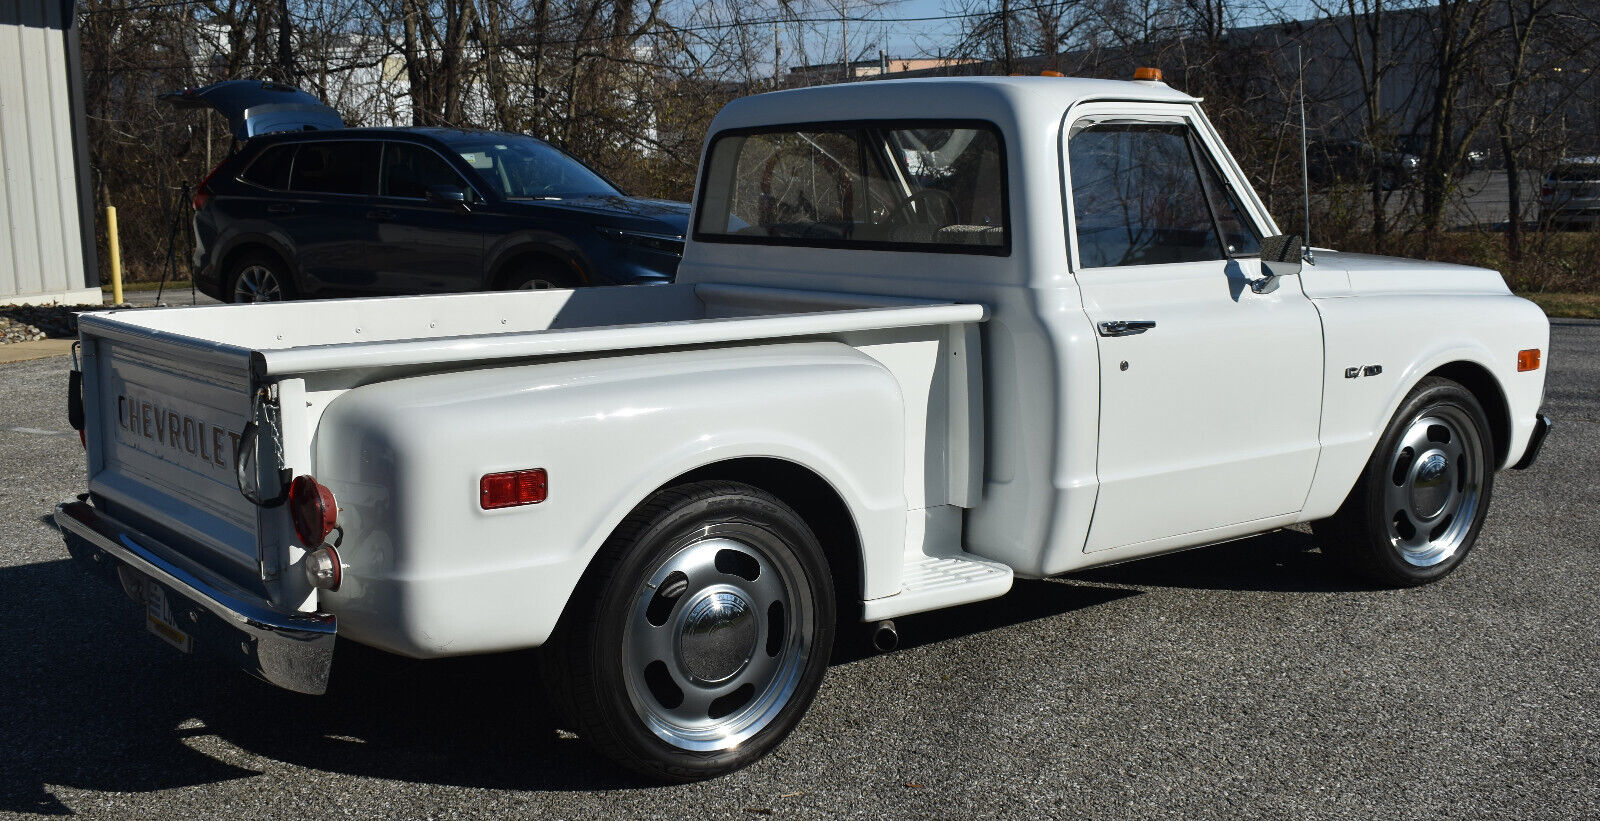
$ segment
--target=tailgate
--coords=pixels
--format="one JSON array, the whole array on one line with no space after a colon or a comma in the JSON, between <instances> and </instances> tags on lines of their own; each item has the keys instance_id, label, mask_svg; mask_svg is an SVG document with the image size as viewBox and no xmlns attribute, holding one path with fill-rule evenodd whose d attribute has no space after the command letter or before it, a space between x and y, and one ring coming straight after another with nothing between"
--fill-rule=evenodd
<instances>
[{"instance_id":1,"label":"tailgate","mask_svg":"<svg viewBox=\"0 0 1600 821\"><path fill-rule=\"evenodd\" d=\"M91 493L109 511L171 538L173 546L200 562L232 577L260 580L257 509L237 491L233 466L234 447L250 416L249 352L229 346L207 346L158 334L141 340L138 333L119 333L85 323L83 328L85 385Z\"/></svg>"}]
</instances>

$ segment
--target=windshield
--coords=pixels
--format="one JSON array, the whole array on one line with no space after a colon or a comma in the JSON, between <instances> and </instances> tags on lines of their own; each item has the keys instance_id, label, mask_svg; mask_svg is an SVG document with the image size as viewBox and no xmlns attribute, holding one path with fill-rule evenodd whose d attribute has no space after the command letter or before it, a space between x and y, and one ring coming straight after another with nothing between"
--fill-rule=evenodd
<instances>
[{"instance_id":1,"label":"windshield","mask_svg":"<svg viewBox=\"0 0 1600 821\"><path fill-rule=\"evenodd\" d=\"M554 147L532 138L509 135L495 135L490 139L467 142L453 142L451 146L483 179L503 197L510 199L554 199L621 195L620 191L577 161Z\"/></svg>"}]
</instances>

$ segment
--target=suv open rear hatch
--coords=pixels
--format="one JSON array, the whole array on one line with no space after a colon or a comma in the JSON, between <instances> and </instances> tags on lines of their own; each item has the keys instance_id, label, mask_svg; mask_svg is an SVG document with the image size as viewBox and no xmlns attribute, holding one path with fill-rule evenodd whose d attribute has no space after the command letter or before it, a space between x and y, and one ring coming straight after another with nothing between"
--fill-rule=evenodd
<instances>
[{"instance_id":1,"label":"suv open rear hatch","mask_svg":"<svg viewBox=\"0 0 1600 821\"><path fill-rule=\"evenodd\" d=\"M346 125L337 112L312 95L292 86L271 81L251 80L232 80L160 95L161 99L178 108L212 108L228 118L233 136L242 141L265 134L290 131L341 129Z\"/></svg>"}]
</instances>

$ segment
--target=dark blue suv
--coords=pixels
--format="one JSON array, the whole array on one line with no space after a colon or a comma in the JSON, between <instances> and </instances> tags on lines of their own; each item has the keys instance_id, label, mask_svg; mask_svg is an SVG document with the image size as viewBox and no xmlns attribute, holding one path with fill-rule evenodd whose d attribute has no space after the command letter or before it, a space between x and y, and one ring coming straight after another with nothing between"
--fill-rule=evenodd
<instances>
[{"instance_id":1,"label":"dark blue suv","mask_svg":"<svg viewBox=\"0 0 1600 821\"><path fill-rule=\"evenodd\" d=\"M165 97L182 107L213 107L228 117L242 148L219 165L195 191L195 278L198 289L225 301L246 302L310 297L660 283L671 282L681 256L689 204L628 197L596 172L547 143L519 134L440 128L344 128L337 114L310 95L288 86L241 79Z\"/></svg>"}]
</instances>

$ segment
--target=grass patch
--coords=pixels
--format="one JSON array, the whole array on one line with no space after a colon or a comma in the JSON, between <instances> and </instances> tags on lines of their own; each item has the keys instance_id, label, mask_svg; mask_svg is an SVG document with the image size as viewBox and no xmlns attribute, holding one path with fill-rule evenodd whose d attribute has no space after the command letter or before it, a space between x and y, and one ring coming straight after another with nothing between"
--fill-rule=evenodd
<instances>
[{"instance_id":1,"label":"grass patch","mask_svg":"<svg viewBox=\"0 0 1600 821\"><path fill-rule=\"evenodd\" d=\"M1600 294L1580 293L1555 293L1521 292L1517 294L1536 303L1551 318L1573 318L1600 319Z\"/></svg>"},{"instance_id":2,"label":"grass patch","mask_svg":"<svg viewBox=\"0 0 1600 821\"><path fill-rule=\"evenodd\" d=\"M155 291L163 286L158 282L125 282L123 284L123 291ZM169 290L180 289L189 289L191 285L190 279L165 282L165 289ZM101 290L106 294L110 294L112 290L110 284L103 284Z\"/></svg>"}]
</instances>

